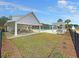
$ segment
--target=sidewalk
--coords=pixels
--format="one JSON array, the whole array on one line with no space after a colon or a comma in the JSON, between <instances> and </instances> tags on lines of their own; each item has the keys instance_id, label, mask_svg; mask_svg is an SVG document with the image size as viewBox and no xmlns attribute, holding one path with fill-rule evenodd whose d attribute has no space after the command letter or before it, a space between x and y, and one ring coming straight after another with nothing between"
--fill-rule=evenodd
<instances>
[{"instance_id":1,"label":"sidewalk","mask_svg":"<svg viewBox=\"0 0 79 59\"><path fill-rule=\"evenodd\" d=\"M37 34L42 32L38 32L37 33L33 33L21 34L16 35L18 36L11 35L13 36L8 36L6 33L7 39L10 39L23 36L27 36Z\"/></svg>"}]
</instances>

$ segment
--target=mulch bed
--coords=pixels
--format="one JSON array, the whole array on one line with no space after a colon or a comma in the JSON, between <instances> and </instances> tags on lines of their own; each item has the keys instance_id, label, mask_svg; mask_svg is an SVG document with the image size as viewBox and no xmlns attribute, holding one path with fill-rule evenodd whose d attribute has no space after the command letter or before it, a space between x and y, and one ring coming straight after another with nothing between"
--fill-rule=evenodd
<instances>
[{"instance_id":1,"label":"mulch bed","mask_svg":"<svg viewBox=\"0 0 79 59\"><path fill-rule=\"evenodd\" d=\"M15 45L11 43L11 41L10 40L6 38L5 34L4 33L2 44L2 51L1 49L2 58L8 58L6 57L11 58L13 57L16 58L18 57L18 58L22 57L19 51Z\"/></svg>"},{"instance_id":2,"label":"mulch bed","mask_svg":"<svg viewBox=\"0 0 79 59\"><path fill-rule=\"evenodd\" d=\"M60 47L59 48L61 52L70 58L71 57L75 58L76 57L77 57L75 49L71 36L69 32L65 33L63 37L62 36L63 40L60 44Z\"/></svg>"}]
</instances>

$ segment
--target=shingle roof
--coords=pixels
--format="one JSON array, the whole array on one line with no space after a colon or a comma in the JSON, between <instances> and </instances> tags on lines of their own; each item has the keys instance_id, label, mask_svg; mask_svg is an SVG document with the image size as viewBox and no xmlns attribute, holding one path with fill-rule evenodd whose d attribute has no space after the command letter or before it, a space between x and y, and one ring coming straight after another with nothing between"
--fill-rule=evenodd
<instances>
[{"instance_id":1,"label":"shingle roof","mask_svg":"<svg viewBox=\"0 0 79 59\"><path fill-rule=\"evenodd\" d=\"M31 12L23 16L19 15L13 16L11 16L11 19L6 22L14 22L20 20L26 16L29 16L27 15L31 14L37 19L38 23L39 21L36 16L35 16L33 12Z\"/></svg>"},{"instance_id":2,"label":"shingle roof","mask_svg":"<svg viewBox=\"0 0 79 59\"><path fill-rule=\"evenodd\" d=\"M41 23L39 21L33 12L31 12L23 16L12 16L12 20L10 20L6 23L11 22L18 22L16 23L21 24L34 25L39 25Z\"/></svg>"},{"instance_id":3,"label":"shingle roof","mask_svg":"<svg viewBox=\"0 0 79 59\"><path fill-rule=\"evenodd\" d=\"M7 21L9 22L13 22L18 20L22 17L24 16L11 16L10 20Z\"/></svg>"}]
</instances>

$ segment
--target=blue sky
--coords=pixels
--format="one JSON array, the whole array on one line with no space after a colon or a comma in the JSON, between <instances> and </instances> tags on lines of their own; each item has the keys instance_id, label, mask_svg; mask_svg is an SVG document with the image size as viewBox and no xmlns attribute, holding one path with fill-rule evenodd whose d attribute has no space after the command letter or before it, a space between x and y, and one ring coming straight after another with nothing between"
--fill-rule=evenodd
<instances>
[{"instance_id":1,"label":"blue sky","mask_svg":"<svg viewBox=\"0 0 79 59\"><path fill-rule=\"evenodd\" d=\"M71 19L72 23L77 24L79 24L79 1L77 0L0 0L0 16L4 16L5 14L5 16L14 15L24 15L28 13L33 11L39 20L40 22L44 23L51 24L55 22L59 19L67 20L65 19Z\"/></svg>"}]
</instances>

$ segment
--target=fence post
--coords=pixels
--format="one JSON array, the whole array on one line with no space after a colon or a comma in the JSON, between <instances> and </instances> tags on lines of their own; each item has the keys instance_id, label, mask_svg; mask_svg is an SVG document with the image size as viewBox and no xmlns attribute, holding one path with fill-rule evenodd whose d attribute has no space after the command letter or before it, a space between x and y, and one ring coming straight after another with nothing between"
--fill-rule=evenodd
<instances>
[{"instance_id":1,"label":"fence post","mask_svg":"<svg viewBox=\"0 0 79 59\"><path fill-rule=\"evenodd\" d=\"M0 29L0 57L1 59L1 54L2 42L2 31Z\"/></svg>"}]
</instances>

